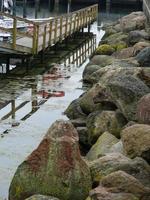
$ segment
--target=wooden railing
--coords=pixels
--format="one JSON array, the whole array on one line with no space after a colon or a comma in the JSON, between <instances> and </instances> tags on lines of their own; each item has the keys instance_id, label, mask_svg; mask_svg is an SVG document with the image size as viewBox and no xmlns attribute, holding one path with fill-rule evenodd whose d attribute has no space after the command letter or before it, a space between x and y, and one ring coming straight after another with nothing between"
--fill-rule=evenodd
<instances>
[{"instance_id":1,"label":"wooden railing","mask_svg":"<svg viewBox=\"0 0 150 200\"><path fill-rule=\"evenodd\" d=\"M11 40L5 45L8 46L13 50L17 50L22 51L28 53L36 54L40 51L43 50L49 46L53 45L59 41L61 41L73 33L89 25L94 21L96 20L98 11L98 6L96 3L95 5L76 11L69 14L63 15L41 22L36 22L25 19L18 17L13 16L5 13L0 12L0 16L4 16L9 18L13 20L13 29L6 28L2 27L0 27L0 31L4 31L9 33L12 35ZM30 27L30 31L25 29L24 28L21 32L17 27L19 23L23 23L28 27ZM25 44L24 40L22 40L22 44L18 43L18 38L25 38L31 40L32 45L31 43L30 45Z\"/></svg>"}]
</instances>

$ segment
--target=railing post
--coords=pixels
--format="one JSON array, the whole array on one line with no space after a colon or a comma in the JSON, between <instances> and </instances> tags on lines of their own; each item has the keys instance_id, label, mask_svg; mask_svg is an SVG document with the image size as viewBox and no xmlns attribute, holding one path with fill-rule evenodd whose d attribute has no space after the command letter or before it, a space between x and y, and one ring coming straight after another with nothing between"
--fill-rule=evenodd
<instances>
[{"instance_id":1,"label":"railing post","mask_svg":"<svg viewBox=\"0 0 150 200\"><path fill-rule=\"evenodd\" d=\"M60 40L61 42L63 38L62 33L63 21L63 17L61 15L60 20Z\"/></svg>"},{"instance_id":2,"label":"railing post","mask_svg":"<svg viewBox=\"0 0 150 200\"><path fill-rule=\"evenodd\" d=\"M51 19L49 26L49 47L52 43L52 40L51 42L52 38L52 29L53 21Z\"/></svg>"},{"instance_id":3,"label":"railing post","mask_svg":"<svg viewBox=\"0 0 150 200\"><path fill-rule=\"evenodd\" d=\"M58 19L56 17L55 21L55 25L54 34L54 42L56 42L57 38L57 29L58 23Z\"/></svg>"},{"instance_id":4,"label":"railing post","mask_svg":"<svg viewBox=\"0 0 150 200\"><path fill-rule=\"evenodd\" d=\"M76 15L74 15L74 33L76 30Z\"/></svg>"},{"instance_id":5,"label":"railing post","mask_svg":"<svg viewBox=\"0 0 150 200\"><path fill-rule=\"evenodd\" d=\"M46 37L47 25L44 26L43 41L43 51L45 49L46 45Z\"/></svg>"},{"instance_id":6,"label":"railing post","mask_svg":"<svg viewBox=\"0 0 150 200\"><path fill-rule=\"evenodd\" d=\"M69 36L68 35L68 16L66 16L66 20L65 31L65 37Z\"/></svg>"},{"instance_id":7,"label":"railing post","mask_svg":"<svg viewBox=\"0 0 150 200\"><path fill-rule=\"evenodd\" d=\"M14 51L16 48L16 43L17 29L17 20L18 19L14 18L13 23L13 43L12 43Z\"/></svg>"},{"instance_id":8,"label":"railing post","mask_svg":"<svg viewBox=\"0 0 150 200\"><path fill-rule=\"evenodd\" d=\"M32 49L32 53L35 54L37 53L37 38L38 40L37 35L37 27L38 26L34 25L33 38Z\"/></svg>"},{"instance_id":9,"label":"railing post","mask_svg":"<svg viewBox=\"0 0 150 200\"><path fill-rule=\"evenodd\" d=\"M38 53L38 49L39 39L39 25L37 25L36 28L36 53Z\"/></svg>"},{"instance_id":10,"label":"railing post","mask_svg":"<svg viewBox=\"0 0 150 200\"><path fill-rule=\"evenodd\" d=\"M77 13L77 30L79 30L79 19L80 21L79 17L79 13Z\"/></svg>"},{"instance_id":11,"label":"railing post","mask_svg":"<svg viewBox=\"0 0 150 200\"><path fill-rule=\"evenodd\" d=\"M70 17L70 24L69 28L70 26L69 30L70 36L72 32L72 14Z\"/></svg>"}]
</instances>

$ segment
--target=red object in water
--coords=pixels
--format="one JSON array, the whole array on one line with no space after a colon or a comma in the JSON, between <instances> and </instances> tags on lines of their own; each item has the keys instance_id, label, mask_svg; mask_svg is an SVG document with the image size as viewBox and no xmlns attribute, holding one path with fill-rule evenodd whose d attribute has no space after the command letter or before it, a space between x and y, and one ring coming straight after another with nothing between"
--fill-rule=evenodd
<instances>
[{"instance_id":1,"label":"red object in water","mask_svg":"<svg viewBox=\"0 0 150 200\"><path fill-rule=\"evenodd\" d=\"M59 78L62 78L62 75L52 74L47 74L43 76L43 80L49 80L50 79L55 80Z\"/></svg>"},{"instance_id":2,"label":"red object in water","mask_svg":"<svg viewBox=\"0 0 150 200\"><path fill-rule=\"evenodd\" d=\"M65 92L63 91L50 91L50 92L42 90L43 91L39 91L38 94L44 98L57 97L61 97L65 96Z\"/></svg>"}]
</instances>

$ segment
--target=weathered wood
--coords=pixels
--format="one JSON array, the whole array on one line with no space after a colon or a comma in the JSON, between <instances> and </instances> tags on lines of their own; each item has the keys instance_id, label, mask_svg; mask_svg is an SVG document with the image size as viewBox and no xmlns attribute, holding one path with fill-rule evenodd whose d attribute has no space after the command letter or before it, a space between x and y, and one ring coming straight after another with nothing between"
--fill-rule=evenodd
<instances>
[{"instance_id":1,"label":"weathered wood","mask_svg":"<svg viewBox=\"0 0 150 200\"><path fill-rule=\"evenodd\" d=\"M13 41L12 46L15 51L16 48L16 44L17 30L17 22L16 18L14 18L13 23Z\"/></svg>"},{"instance_id":2,"label":"weathered wood","mask_svg":"<svg viewBox=\"0 0 150 200\"><path fill-rule=\"evenodd\" d=\"M96 21L97 11L98 6L96 3L95 5L64 15L59 16L42 22L36 22L25 19L8 14L0 12L1 17L2 16L6 16L11 19L13 19L13 30L2 27L0 27L0 30L3 31L12 33L13 39L8 42L0 42L0 47L2 48L6 48L19 52L36 54L46 48L55 44L59 41L61 42L61 41L77 31L79 31L88 25L90 25L95 19ZM26 30L22 32L20 32L17 28L17 23L20 22L20 21L27 24L30 28L31 30L27 32Z\"/></svg>"}]
</instances>

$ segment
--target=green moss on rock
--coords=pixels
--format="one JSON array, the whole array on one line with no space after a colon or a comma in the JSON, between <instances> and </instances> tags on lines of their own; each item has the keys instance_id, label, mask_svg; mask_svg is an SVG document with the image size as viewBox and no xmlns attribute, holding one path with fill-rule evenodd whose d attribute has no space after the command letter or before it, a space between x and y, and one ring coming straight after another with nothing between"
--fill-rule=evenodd
<instances>
[{"instance_id":1,"label":"green moss on rock","mask_svg":"<svg viewBox=\"0 0 150 200\"><path fill-rule=\"evenodd\" d=\"M104 45L100 45L96 50L96 54L103 55L112 55L110 54L114 53L115 49L110 45L106 44L102 44Z\"/></svg>"}]
</instances>

